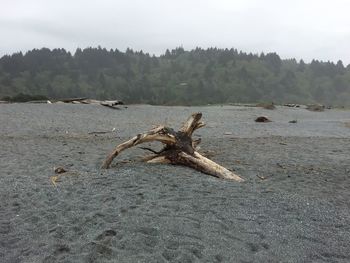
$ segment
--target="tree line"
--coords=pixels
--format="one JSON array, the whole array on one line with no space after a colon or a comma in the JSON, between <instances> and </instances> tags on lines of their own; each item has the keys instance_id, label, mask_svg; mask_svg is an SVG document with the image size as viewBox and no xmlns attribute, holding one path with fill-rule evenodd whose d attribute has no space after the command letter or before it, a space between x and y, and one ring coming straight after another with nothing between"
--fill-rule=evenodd
<instances>
[{"instance_id":1,"label":"tree line","mask_svg":"<svg viewBox=\"0 0 350 263\"><path fill-rule=\"evenodd\" d=\"M197 48L187 51L180 47L170 50L159 56L151 55L142 51L135 51L129 48L124 53L116 49L108 50L100 47L82 49L78 48L73 55L64 49L34 49L25 53L20 52L0 57L0 97L28 97L39 96L54 99L72 97L84 97L100 99L118 99L128 103L141 103L171 105L192 105L228 103L251 103L260 102L291 103L320 103L330 105L350 105L350 64L346 68L340 60L336 63L314 60L310 63L306 63L302 60L290 59L281 59L277 53L257 54L247 53L233 49L208 48L208 49Z\"/></svg>"}]
</instances>

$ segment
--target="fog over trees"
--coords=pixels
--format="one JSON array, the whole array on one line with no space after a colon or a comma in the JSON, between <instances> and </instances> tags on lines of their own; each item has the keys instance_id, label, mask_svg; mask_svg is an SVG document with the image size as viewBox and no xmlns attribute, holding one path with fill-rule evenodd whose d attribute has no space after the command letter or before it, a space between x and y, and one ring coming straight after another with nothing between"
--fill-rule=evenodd
<instances>
[{"instance_id":1,"label":"fog over trees","mask_svg":"<svg viewBox=\"0 0 350 263\"><path fill-rule=\"evenodd\" d=\"M199 48L190 51L186 51L181 47L166 51L163 55L156 57L142 51L135 51L128 49L124 52L97 47L93 48L77 49L74 55L64 49L36 49L26 52L3 56L0 60L0 97L31 95L40 95L54 99L66 97L86 97L100 99L120 99L127 103L141 103L175 105L192 105L241 102L250 103L272 101L276 103L320 103L328 105L350 105L350 66L345 67L341 61L334 63L314 60L310 63L293 59L281 59L277 53L257 54L245 53L235 49Z\"/></svg>"}]
</instances>

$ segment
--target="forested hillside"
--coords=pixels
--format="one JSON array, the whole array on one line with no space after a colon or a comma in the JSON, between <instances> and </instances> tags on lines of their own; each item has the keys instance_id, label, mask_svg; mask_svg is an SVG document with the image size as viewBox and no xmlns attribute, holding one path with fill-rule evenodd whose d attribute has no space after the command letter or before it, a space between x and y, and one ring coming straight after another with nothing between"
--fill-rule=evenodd
<instances>
[{"instance_id":1,"label":"forested hillside","mask_svg":"<svg viewBox=\"0 0 350 263\"><path fill-rule=\"evenodd\" d=\"M169 51L158 57L128 49L124 52L116 50L108 50L99 47L95 48L78 49L72 54L63 49L35 49L24 54L20 53L3 56L0 60L0 97L13 96L18 94L41 95L51 98L76 97L86 97L100 99L120 99L127 103L142 103L176 105L194 105L211 103L252 102L299 103L311 103L315 102L334 105L350 105L350 66L345 67L340 60L335 64L331 62L322 62L315 60L308 64L294 59L282 60L276 53L260 54L251 54L240 52L235 49L219 49L215 48L205 49L197 48L187 52L182 47Z\"/></svg>"}]
</instances>

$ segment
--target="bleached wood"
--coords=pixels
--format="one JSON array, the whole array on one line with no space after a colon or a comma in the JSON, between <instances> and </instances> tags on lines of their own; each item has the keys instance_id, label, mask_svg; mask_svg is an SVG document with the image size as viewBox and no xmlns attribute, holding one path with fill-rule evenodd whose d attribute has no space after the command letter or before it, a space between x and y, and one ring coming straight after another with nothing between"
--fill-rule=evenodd
<instances>
[{"instance_id":1,"label":"bleached wood","mask_svg":"<svg viewBox=\"0 0 350 263\"><path fill-rule=\"evenodd\" d=\"M142 143L154 141L158 141L163 143L166 144L174 144L176 141L175 136L171 135L172 134L167 133L164 126L160 126L148 132L143 134L140 134L125 142L117 146L111 154L107 157L102 166L103 169L106 169L110 167L110 165L115 157L119 155L120 153L121 152L127 149Z\"/></svg>"},{"instance_id":2,"label":"bleached wood","mask_svg":"<svg viewBox=\"0 0 350 263\"><path fill-rule=\"evenodd\" d=\"M207 158L203 156L199 153L198 152L194 152L193 156L183 152L182 151L179 155L181 158L180 163L184 161L184 165L190 166L193 168L198 170L202 172L219 178L238 181L238 182L242 182L245 180L231 171L222 166Z\"/></svg>"},{"instance_id":3,"label":"bleached wood","mask_svg":"<svg viewBox=\"0 0 350 263\"><path fill-rule=\"evenodd\" d=\"M193 134L194 130L198 129L204 126L204 122L200 122L201 116L202 118L202 113L198 113L200 112L192 114L182 126L180 129L180 131L184 133L189 136L190 136Z\"/></svg>"},{"instance_id":4,"label":"bleached wood","mask_svg":"<svg viewBox=\"0 0 350 263\"><path fill-rule=\"evenodd\" d=\"M240 182L245 181L241 177L231 171L202 155L195 150L201 140L200 139L194 140L190 137L195 130L204 126L204 123L200 121L202 114L200 113L193 113L181 127L180 131L176 132L167 127L159 126L146 133L140 134L125 142L117 146L114 151L110 154L104 162L101 168L109 168L112 161L117 156L123 151L127 149L142 143L156 141L162 142L165 146L161 151L157 152L147 148L143 148L143 149L152 151L154 154L145 157L143 160L149 163L176 164L188 166L202 172L222 179L233 180Z\"/></svg>"},{"instance_id":5,"label":"bleached wood","mask_svg":"<svg viewBox=\"0 0 350 263\"><path fill-rule=\"evenodd\" d=\"M170 160L165 157L167 156L158 156L156 157L151 159L146 162L149 163L153 163L166 164L170 164L171 162Z\"/></svg>"}]
</instances>

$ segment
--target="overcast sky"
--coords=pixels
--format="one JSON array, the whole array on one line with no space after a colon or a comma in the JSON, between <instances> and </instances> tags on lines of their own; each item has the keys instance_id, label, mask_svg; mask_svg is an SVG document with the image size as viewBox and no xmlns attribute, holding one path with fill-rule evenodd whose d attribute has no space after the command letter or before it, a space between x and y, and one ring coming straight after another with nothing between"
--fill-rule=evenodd
<instances>
[{"instance_id":1,"label":"overcast sky","mask_svg":"<svg viewBox=\"0 0 350 263\"><path fill-rule=\"evenodd\" d=\"M309 63L312 59L337 61L341 59L345 65L350 64L350 0L344 0L113 0L0 0L1 15L0 20L0 56L15 52L44 47L54 48L61 47L73 51L78 47L99 46L109 48L117 48L123 52L128 47L158 55L171 48L182 46L187 50L197 46L205 48L212 47L229 48L233 47L246 52L276 52L283 58L303 59Z\"/></svg>"}]
</instances>

